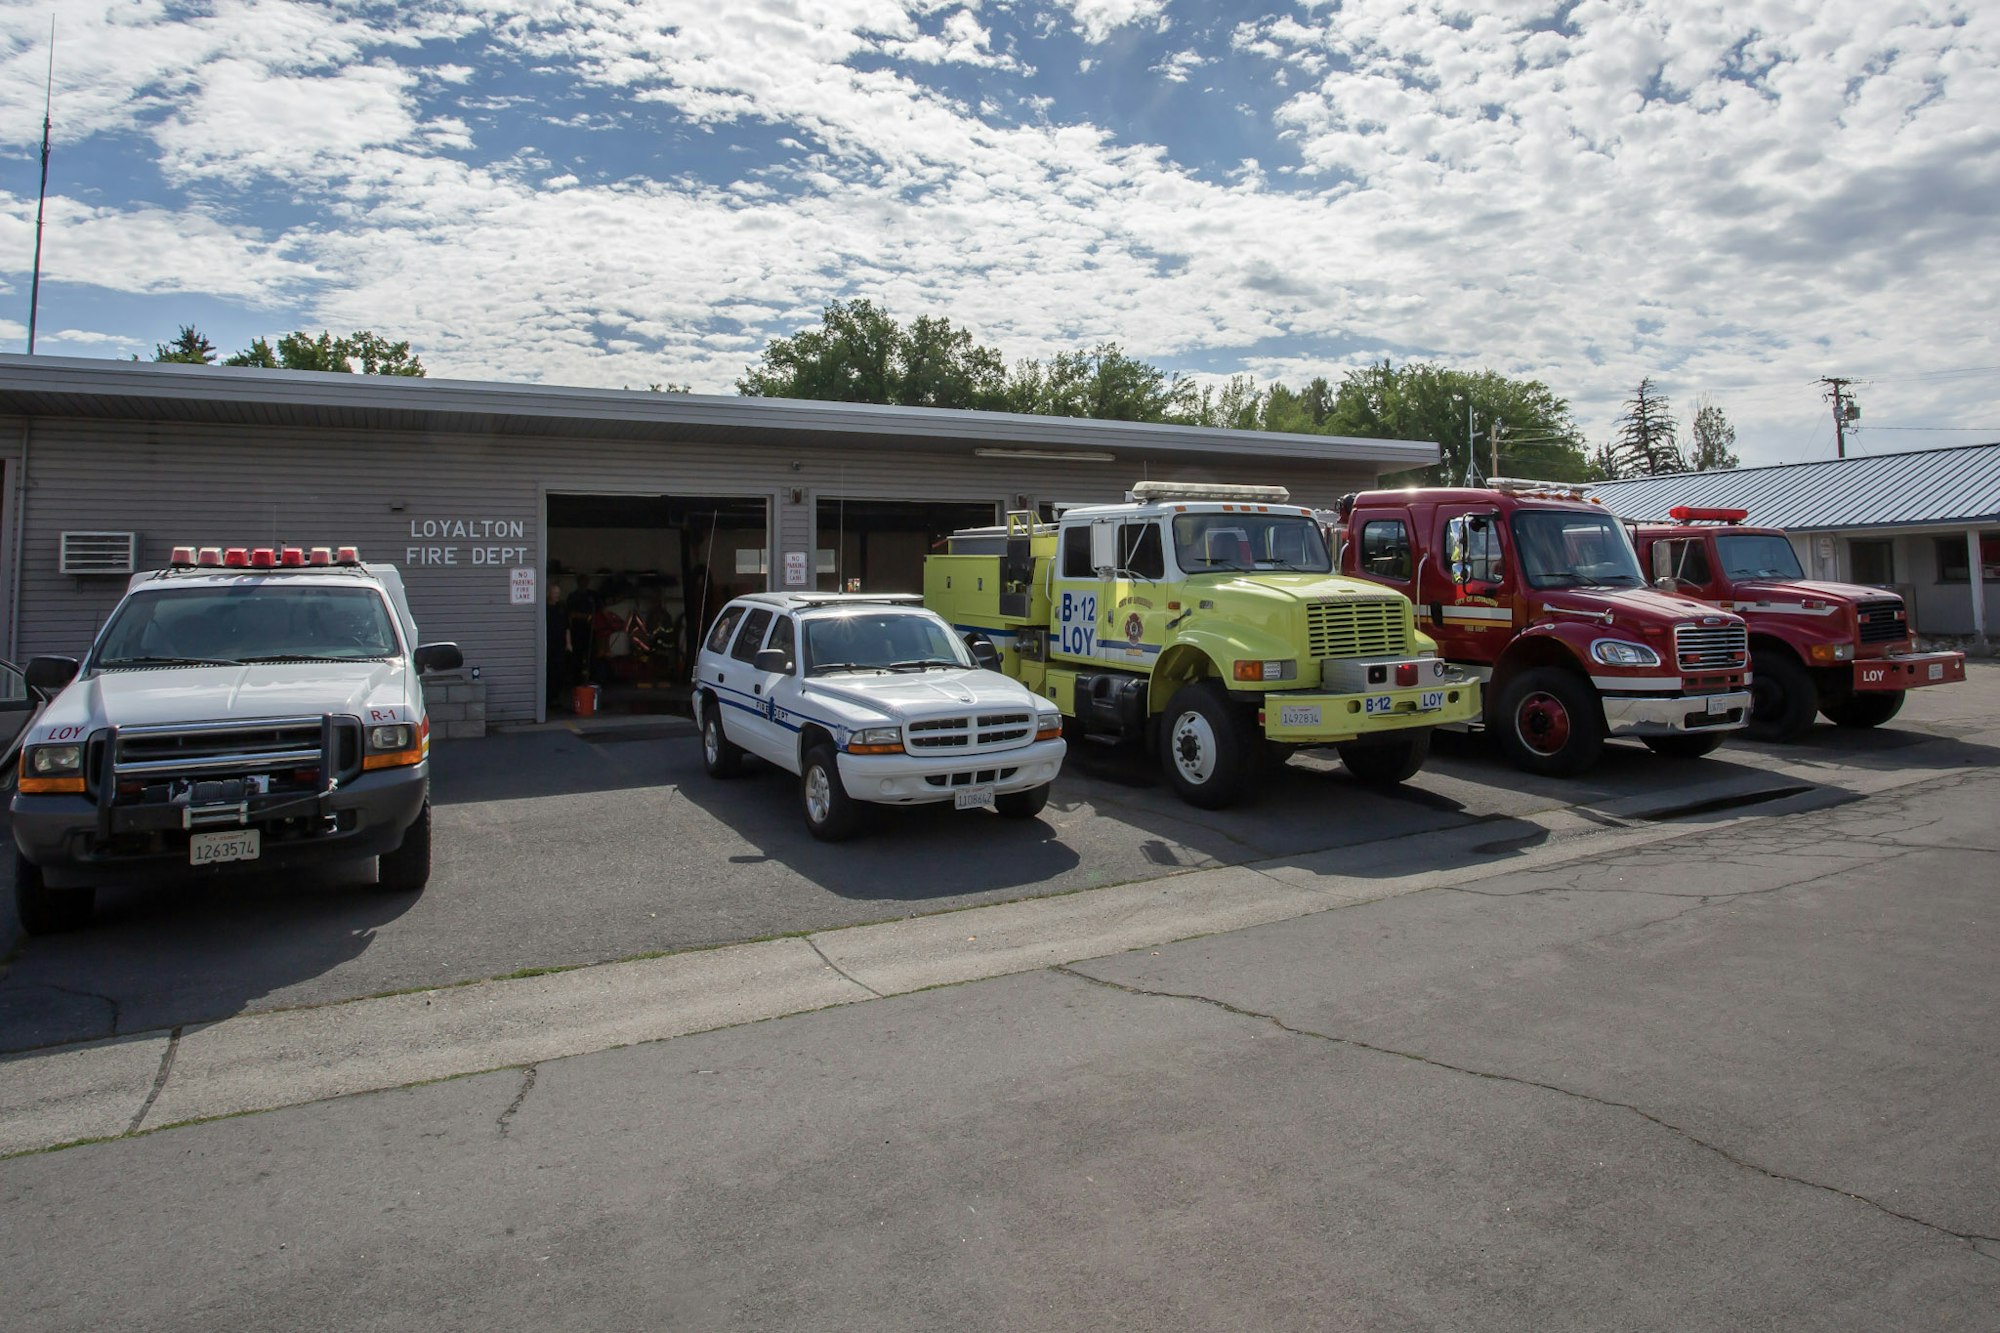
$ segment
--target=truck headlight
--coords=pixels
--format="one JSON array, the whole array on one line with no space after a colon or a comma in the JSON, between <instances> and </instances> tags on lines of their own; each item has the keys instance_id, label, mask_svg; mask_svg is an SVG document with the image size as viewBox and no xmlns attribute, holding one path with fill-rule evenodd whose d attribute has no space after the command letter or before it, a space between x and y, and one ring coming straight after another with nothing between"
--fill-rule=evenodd
<instances>
[{"instance_id":1,"label":"truck headlight","mask_svg":"<svg viewBox=\"0 0 2000 1333\"><path fill-rule=\"evenodd\" d=\"M1061 737L1063 719L1060 712L1037 712L1037 742Z\"/></svg>"},{"instance_id":2,"label":"truck headlight","mask_svg":"<svg viewBox=\"0 0 2000 1333\"><path fill-rule=\"evenodd\" d=\"M1234 679L1238 681L1275 681L1297 679L1297 664L1295 660L1265 660L1261 661L1239 661L1234 664L1233 671Z\"/></svg>"},{"instance_id":3,"label":"truck headlight","mask_svg":"<svg viewBox=\"0 0 2000 1333\"><path fill-rule=\"evenodd\" d=\"M1593 642L1590 650L1592 658L1601 664L1619 667L1656 667L1660 665L1661 657L1652 649L1644 645L1618 640L1603 639Z\"/></svg>"},{"instance_id":4,"label":"truck headlight","mask_svg":"<svg viewBox=\"0 0 2000 1333\"><path fill-rule=\"evenodd\" d=\"M859 729L852 734L846 747L848 753L865 754L903 753L901 728L896 726L881 726Z\"/></svg>"},{"instance_id":5,"label":"truck headlight","mask_svg":"<svg viewBox=\"0 0 2000 1333\"><path fill-rule=\"evenodd\" d=\"M17 789L24 793L81 793L86 789L82 774L83 748L80 744L53 744L27 747L24 751Z\"/></svg>"},{"instance_id":6,"label":"truck headlight","mask_svg":"<svg viewBox=\"0 0 2000 1333\"><path fill-rule=\"evenodd\" d=\"M417 724L396 724L371 726L365 730L364 771L418 764L427 758L429 725L427 717Z\"/></svg>"}]
</instances>

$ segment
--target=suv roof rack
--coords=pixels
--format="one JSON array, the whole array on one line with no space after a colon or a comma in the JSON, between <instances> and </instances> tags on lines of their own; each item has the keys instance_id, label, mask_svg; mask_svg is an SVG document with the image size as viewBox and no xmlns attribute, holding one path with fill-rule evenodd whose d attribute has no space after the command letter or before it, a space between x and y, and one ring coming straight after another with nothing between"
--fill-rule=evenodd
<instances>
[{"instance_id":1,"label":"suv roof rack","mask_svg":"<svg viewBox=\"0 0 2000 1333\"><path fill-rule=\"evenodd\" d=\"M746 594L746 599L774 601L783 604L798 605L887 604L920 605L923 599L920 593L803 593L779 591L768 592Z\"/></svg>"}]
</instances>

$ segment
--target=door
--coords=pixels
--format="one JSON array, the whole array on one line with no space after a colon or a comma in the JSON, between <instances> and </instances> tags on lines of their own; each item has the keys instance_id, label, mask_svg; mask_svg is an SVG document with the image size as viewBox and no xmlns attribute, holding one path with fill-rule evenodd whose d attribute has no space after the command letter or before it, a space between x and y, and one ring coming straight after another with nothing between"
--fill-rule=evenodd
<instances>
[{"instance_id":1,"label":"door","mask_svg":"<svg viewBox=\"0 0 2000 1333\"><path fill-rule=\"evenodd\" d=\"M727 715L731 737L747 751L769 761L789 767L778 755L781 751L774 738L770 696L771 673L759 671L753 662L774 620L774 611L757 607L747 613L730 649L726 669L735 692L728 702L735 705Z\"/></svg>"},{"instance_id":2,"label":"door","mask_svg":"<svg viewBox=\"0 0 2000 1333\"><path fill-rule=\"evenodd\" d=\"M1099 621L1098 658L1134 671L1147 672L1158 654L1164 637L1165 599L1159 588L1167 573L1160 520L1118 523L1116 542L1117 561Z\"/></svg>"},{"instance_id":3,"label":"door","mask_svg":"<svg viewBox=\"0 0 2000 1333\"><path fill-rule=\"evenodd\" d=\"M14 761L22 735L41 712L47 701L40 692L29 687L20 669L9 662L0 661L0 767L10 767Z\"/></svg>"},{"instance_id":4,"label":"door","mask_svg":"<svg viewBox=\"0 0 2000 1333\"><path fill-rule=\"evenodd\" d=\"M1503 536L1504 523L1495 512L1441 509L1436 516L1438 527L1433 550L1442 554L1435 572L1426 571L1420 591L1420 624L1439 644L1441 654L1448 659L1486 665L1494 664L1512 638L1519 598Z\"/></svg>"},{"instance_id":5,"label":"door","mask_svg":"<svg viewBox=\"0 0 2000 1333\"><path fill-rule=\"evenodd\" d=\"M1104 589L1092 561L1092 531L1098 524L1078 523L1063 528L1058 556L1058 569L1052 590L1054 643L1051 650L1055 656L1073 658L1097 658L1101 598Z\"/></svg>"}]
</instances>

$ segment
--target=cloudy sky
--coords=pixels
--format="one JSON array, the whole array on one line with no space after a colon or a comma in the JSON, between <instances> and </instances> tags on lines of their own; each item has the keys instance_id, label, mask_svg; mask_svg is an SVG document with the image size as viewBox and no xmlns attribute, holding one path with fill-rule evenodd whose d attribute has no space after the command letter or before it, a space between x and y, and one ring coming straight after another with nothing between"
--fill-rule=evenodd
<instances>
[{"instance_id":1,"label":"cloudy sky","mask_svg":"<svg viewBox=\"0 0 2000 1333\"><path fill-rule=\"evenodd\" d=\"M54 138L37 351L88 356L145 355L191 321L225 351L293 328L369 329L411 341L435 376L728 392L770 337L813 324L826 301L866 295L904 321L939 312L1016 358L1111 341L1168 370L1299 383L1386 357L1537 377L1568 398L1591 441L1606 439L1631 388L1648 375L1684 420L1705 393L1734 419L1746 463L1832 457L1833 431L1819 376L1852 377L1863 409L1861 451L2000 440L2000 5L1988 0L1696 0L1235 2L1220 0L69 0L0 3L0 347L24 347L50 22L55 18Z\"/></svg>"}]
</instances>

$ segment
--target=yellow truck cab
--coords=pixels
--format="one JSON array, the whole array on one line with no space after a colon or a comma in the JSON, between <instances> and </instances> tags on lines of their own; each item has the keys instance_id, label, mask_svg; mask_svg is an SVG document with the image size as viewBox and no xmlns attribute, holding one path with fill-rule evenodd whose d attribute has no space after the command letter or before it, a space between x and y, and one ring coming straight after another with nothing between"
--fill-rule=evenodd
<instances>
[{"instance_id":1,"label":"yellow truck cab","mask_svg":"<svg viewBox=\"0 0 2000 1333\"><path fill-rule=\"evenodd\" d=\"M1061 708L1070 734L1137 740L1156 747L1166 778L1184 800L1210 809L1232 804L1287 747L1335 746L1354 777L1373 784L1399 784L1421 768L1435 726L1468 723L1480 714L1479 688L1472 675L1437 658L1435 644L1417 632L1409 600L1365 581L1337 575L1319 522L1279 487L1142 482L1124 504L1069 508L1052 524L1014 513L1005 526L964 530L948 538L948 552L925 562L925 604L949 620L995 667Z\"/></svg>"}]
</instances>

